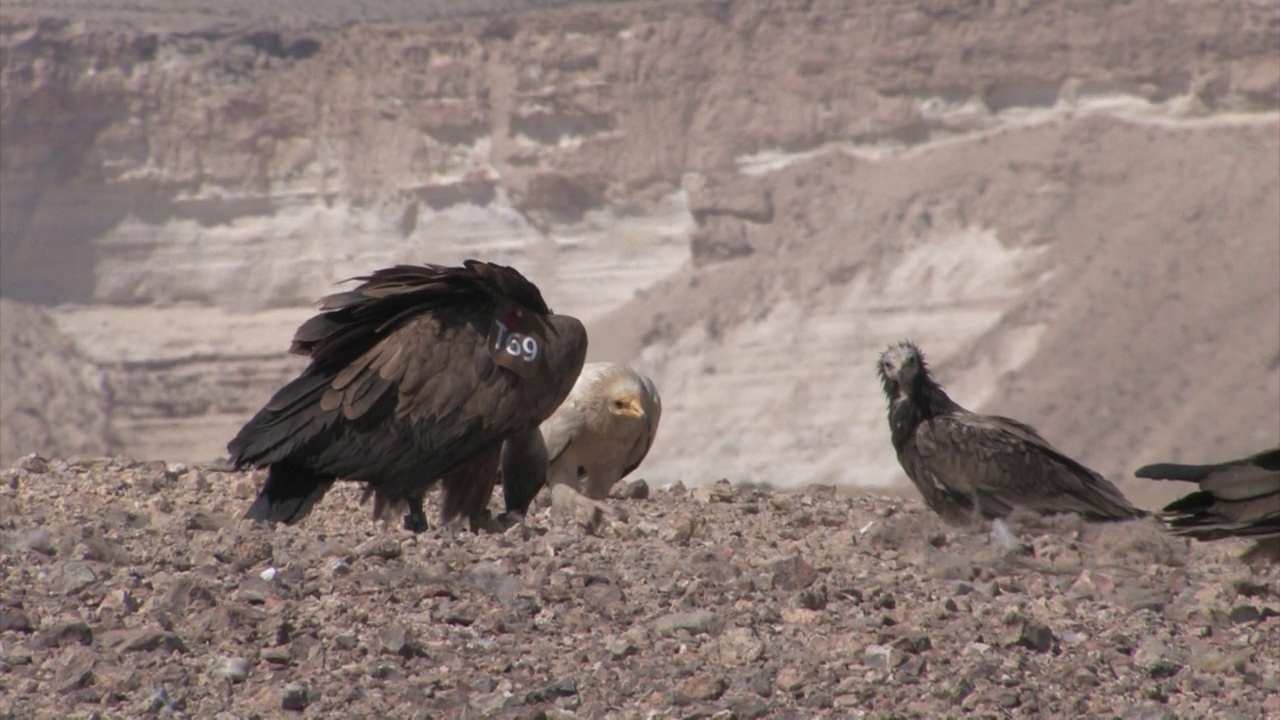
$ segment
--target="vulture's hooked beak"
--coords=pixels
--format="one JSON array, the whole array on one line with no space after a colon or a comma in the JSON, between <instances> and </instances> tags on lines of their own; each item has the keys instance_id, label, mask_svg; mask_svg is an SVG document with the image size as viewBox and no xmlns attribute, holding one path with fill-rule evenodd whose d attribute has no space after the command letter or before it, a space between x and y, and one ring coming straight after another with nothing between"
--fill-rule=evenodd
<instances>
[{"instance_id":1,"label":"vulture's hooked beak","mask_svg":"<svg viewBox=\"0 0 1280 720\"><path fill-rule=\"evenodd\" d=\"M638 395L633 394L621 399L616 405L618 414L633 418L647 421L647 416L642 403Z\"/></svg>"}]
</instances>

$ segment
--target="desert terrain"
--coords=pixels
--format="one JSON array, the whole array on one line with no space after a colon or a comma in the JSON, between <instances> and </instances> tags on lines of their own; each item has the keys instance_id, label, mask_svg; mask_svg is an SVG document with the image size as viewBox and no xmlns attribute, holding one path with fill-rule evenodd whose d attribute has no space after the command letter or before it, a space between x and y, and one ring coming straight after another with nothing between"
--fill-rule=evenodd
<instances>
[{"instance_id":1,"label":"desert terrain","mask_svg":"<svg viewBox=\"0 0 1280 720\"><path fill-rule=\"evenodd\" d=\"M622 513L592 536L575 519L545 507L502 535L437 526L420 535L374 524L353 487L335 489L300 526L272 528L236 519L256 493L260 477L197 466L116 460L70 462L27 457L0 482L0 717L132 718L379 717L446 718L1224 718L1249 720L1280 715L1280 566L1253 571L1235 559L1241 542L1193 543L1167 535L1151 519L1099 526L1070 517L1014 520L1023 548L1008 554L983 534L946 527L916 500L816 486L788 493L721 482L689 489L623 482L611 505Z\"/></svg>"}]
</instances>

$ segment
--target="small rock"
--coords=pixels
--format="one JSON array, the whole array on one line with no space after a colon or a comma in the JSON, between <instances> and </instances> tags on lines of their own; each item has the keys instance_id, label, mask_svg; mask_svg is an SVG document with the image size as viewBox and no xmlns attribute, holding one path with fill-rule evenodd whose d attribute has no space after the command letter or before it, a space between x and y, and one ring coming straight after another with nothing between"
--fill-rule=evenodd
<instances>
[{"instance_id":1,"label":"small rock","mask_svg":"<svg viewBox=\"0 0 1280 720\"><path fill-rule=\"evenodd\" d=\"M218 531L230 524L231 520L228 516L210 513L204 510L196 510L188 515L185 522L185 527L187 530L210 531Z\"/></svg>"},{"instance_id":2,"label":"small rock","mask_svg":"<svg viewBox=\"0 0 1280 720\"><path fill-rule=\"evenodd\" d=\"M733 487L729 480L723 478L716 481L711 487L710 497L713 501L725 503L732 502L735 494Z\"/></svg>"},{"instance_id":3,"label":"small rock","mask_svg":"<svg viewBox=\"0 0 1280 720\"><path fill-rule=\"evenodd\" d=\"M129 590L123 588L119 588L109 592L98 606L100 611L114 611L124 614L129 614L134 612L138 609L139 605L138 601Z\"/></svg>"},{"instance_id":4,"label":"small rock","mask_svg":"<svg viewBox=\"0 0 1280 720\"><path fill-rule=\"evenodd\" d=\"M639 648L625 638L615 636L606 639L604 643L605 650L609 653L611 660L616 662L639 653Z\"/></svg>"},{"instance_id":5,"label":"small rock","mask_svg":"<svg viewBox=\"0 0 1280 720\"><path fill-rule=\"evenodd\" d=\"M259 577L266 582L270 582L274 580L277 574L277 569L273 567L269 567L260 572Z\"/></svg>"},{"instance_id":6,"label":"small rock","mask_svg":"<svg viewBox=\"0 0 1280 720\"><path fill-rule=\"evenodd\" d=\"M282 693L281 704L281 709L292 711L301 711L305 709L310 701L307 687L297 682L292 682L284 686Z\"/></svg>"},{"instance_id":7,"label":"small rock","mask_svg":"<svg viewBox=\"0 0 1280 720\"><path fill-rule=\"evenodd\" d=\"M880 645L870 645L865 648L863 656L863 664L874 669L887 670L890 666L892 652L891 648Z\"/></svg>"},{"instance_id":8,"label":"small rock","mask_svg":"<svg viewBox=\"0 0 1280 720\"><path fill-rule=\"evenodd\" d=\"M32 551L51 557L55 555L57 550L50 533L45 527L33 529L22 534L12 543L18 549Z\"/></svg>"},{"instance_id":9,"label":"small rock","mask_svg":"<svg viewBox=\"0 0 1280 720\"><path fill-rule=\"evenodd\" d=\"M398 559L402 554L402 547L400 542L393 537L383 536L378 536L365 541L356 547L355 552L360 557L377 557L387 560Z\"/></svg>"},{"instance_id":10,"label":"small rock","mask_svg":"<svg viewBox=\"0 0 1280 720\"><path fill-rule=\"evenodd\" d=\"M14 631L16 632L31 633L34 629L33 624L26 612L23 609L17 608L4 607L0 609L0 632Z\"/></svg>"},{"instance_id":11,"label":"small rock","mask_svg":"<svg viewBox=\"0 0 1280 720\"><path fill-rule=\"evenodd\" d=\"M1148 595L1131 601L1130 606L1134 611L1143 610L1153 612L1158 614L1163 612L1167 604L1166 599L1162 597L1153 595Z\"/></svg>"},{"instance_id":12,"label":"small rock","mask_svg":"<svg viewBox=\"0 0 1280 720\"><path fill-rule=\"evenodd\" d=\"M827 607L829 600L828 592L825 586L820 586L804 590L800 592L797 599L800 606L806 610L817 611L823 610Z\"/></svg>"},{"instance_id":13,"label":"small rock","mask_svg":"<svg viewBox=\"0 0 1280 720\"><path fill-rule=\"evenodd\" d=\"M165 687L162 686L154 692L149 699L148 706L151 712L156 713L165 710L172 712L175 704Z\"/></svg>"},{"instance_id":14,"label":"small rock","mask_svg":"<svg viewBox=\"0 0 1280 720\"><path fill-rule=\"evenodd\" d=\"M92 684L93 680L92 672L95 662L94 654L87 649L78 648L63 659L56 672L52 689L59 693L68 693Z\"/></svg>"},{"instance_id":15,"label":"small rock","mask_svg":"<svg viewBox=\"0 0 1280 720\"><path fill-rule=\"evenodd\" d=\"M293 661L292 655L287 647L272 647L263 649L260 654L260 658L265 662L275 665L290 665Z\"/></svg>"},{"instance_id":16,"label":"small rock","mask_svg":"<svg viewBox=\"0 0 1280 720\"><path fill-rule=\"evenodd\" d=\"M214 672L216 676L226 679L233 683L243 682L247 677L251 666L248 660L241 657L225 656L220 659Z\"/></svg>"},{"instance_id":17,"label":"small rock","mask_svg":"<svg viewBox=\"0 0 1280 720\"><path fill-rule=\"evenodd\" d=\"M685 518L674 527L664 536L664 540L669 543L677 545L687 545L695 535L698 529L698 522L693 518Z\"/></svg>"},{"instance_id":18,"label":"small rock","mask_svg":"<svg viewBox=\"0 0 1280 720\"><path fill-rule=\"evenodd\" d=\"M1038 622L1028 620L1024 621L1016 644L1036 652L1046 652L1052 649L1056 639L1052 631L1048 626Z\"/></svg>"},{"instance_id":19,"label":"small rock","mask_svg":"<svg viewBox=\"0 0 1280 720\"><path fill-rule=\"evenodd\" d=\"M578 695L578 687L574 678L567 678L555 682L539 690L532 691L525 696L525 704L532 704L550 702L558 698L571 697Z\"/></svg>"},{"instance_id":20,"label":"small rock","mask_svg":"<svg viewBox=\"0 0 1280 720\"><path fill-rule=\"evenodd\" d=\"M684 696L694 700L701 701L715 700L722 696L729 686L729 682L721 676L701 675L696 675L680 683L677 688L677 692Z\"/></svg>"},{"instance_id":21,"label":"small rock","mask_svg":"<svg viewBox=\"0 0 1280 720\"><path fill-rule=\"evenodd\" d=\"M266 580L258 576L250 576L241 581L240 586L235 595L236 599L252 605L263 605L276 594L275 588Z\"/></svg>"},{"instance_id":22,"label":"small rock","mask_svg":"<svg viewBox=\"0 0 1280 720\"><path fill-rule=\"evenodd\" d=\"M681 497L687 494L687 489L682 481L676 481L675 483L671 483L663 486L662 489L664 492L674 496Z\"/></svg>"},{"instance_id":23,"label":"small rock","mask_svg":"<svg viewBox=\"0 0 1280 720\"><path fill-rule=\"evenodd\" d=\"M153 651L163 647L185 653L186 647L176 635L154 628L130 628L110 631L103 634L102 639L103 646L117 653L125 653L141 651Z\"/></svg>"},{"instance_id":24,"label":"small rock","mask_svg":"<svg viewBox=\"0 0 1280 720\"><path fill-rule=\"evenodd\" d=\"M338 648L346 650L354 648L358 643L357 639L355 636L348 634L339 635L334 638L334 643Z\"/></svg>"},{"instance_id":25,"label":"small rock","mask_svg":"<svg viewBox=\"0 0 1280 720\"><path fill-rule=\"evenodd\" d=\"M648 483L643 479L639 479L626 483L620 483L614 486L609 496L620 499L633 500L647 500L650 496L650 489Z\"/></svg>"},{"instance_id":26,"label":"small rock","mask_svg":"<svg viewBox=\"0 0 1280 720\"><path fill-rule=\"evenodd\" d=\"M655 630L661 634L670 634L679 630L686 630L692 633L712 633L717 623L715 615L709 611L674 612L663 616L655 620Z\"/></svg>"},{"instance_id":27,"label":"small rock","mask_svg":"<svg viewBox=\"0 0 1280 720\"><path fill-rule=\"evenodd\" d=\"M63 647L71 645L91 645L93 640L93 634L89 626L83 622L73 622L69 623L59 623L41 632L37 644L43 647Z\"/></svg>"},{"instance_id":28,"label":"small rock","mask_svg":"<svg viewBox=\"0 0 1280 720\"><path fill-rule=\"evenodd\" d=\"M750 664L760 659L764 655L765 645L751 628L735 628L726 632L718 639L719 655L720 662L724 665L729 666Z\"/></svg>"},{"instance_id":29,"label":"small rock","mask_svg":"<svg viewBox=\"0 0 1280 720\"><path fill-rule=\"evenodd\" d=\"M834 704L834 699L830 693L819 691L806 696L800 703L801 706L810 708L827 709L832 708Z\"/></svg>"},{"instance_id":30,"label":"small rock","mask_svg":"<svg viewBox=\"0 0 1280 720\"><path fill-rule=\"evenodd\" d=\"M48 461L38 454L33 453L21 457L17 462L15 467L27 472L34 474L42 474L48 471L49 467Z\"/></svg>"},{"instance_id":31,"label":"small rock","mask_svg":"<svg viewBox=\"0 0 1280 720\"><path fill-rule=\"evenodd\" d=\"M1162 679L1171 677L1179 672L1182 666L1173 656L1165 644L1158 637L1150 636L1141 641L1133 654L1135 665L1143 670L1153 679Z\"/></svg>"},{"instance_id":32,"label":"small rock","mask_svg":"<svg viewBox=\"0 0 1280 720\"><path fill-rule=\"evenodd\" d=\"M792 667L785 667L779 671L774 681L776 686L784 692L793 693L801 690L806 684L806 676L799 670Z\"/></svg>"},{"instance_id":33,"label":"small rock","mask_svg":"<svg viewBox=\"0 0 1280 720\"><path fill-rule=\"evenodd\" d=\"M1178 716L1175 712L1166 705L1155 703L1150 703L1141 706L1125 708L1119 715L1127 720L1177 720Z\"/></svg>"},{"instance_id":34,"label":"small rock","mask_svg":"<svg viewBox=\"0 0 1280 720\"><path fill-rule=\"evenodd\" d=\"M769 713L770 709L768 705L758 698L748 696L734 701L731 706L732 711L741 720L757 720L765 716Z\"/></svg>"},{"instance_id":35,"label":"small rock","mask_svg":"<svg viewBox=\"0 0 1280 720\"><path fill-rule=\"evenodd\" d=\"M659 531L658 526L648 521L642 521L632 526L634 535L640 538L656 537Z\"/></svg>"},{"instance_id":36,"label":"small rock","mask_svg":"<svg viewBox=\"0 0 1280 720\"><path fill-rule=\"evenodd\" d=\"M994 699L996 705L1007 710L1017 708L1021 703L1020 697L1018 692L1013 690L1005 690L997 693Z\"/></svg>"},{"instance_id":37,"label":"small rock","mask_svg":"<svg viewBox=\"0 0 1280 720\"><path fill-rule=\"evenodd\" d=\"M893 642L893 648L905 653L914 654L919 654L932 648L932 644L929 636L921 634L910 634L904 636Z\"/></svg>"},{"instance_id":38,"label":"small rock","mask_svg":"<svg viewBox=\"0 0 1280 720\"><path fill-rule=\"evenodd\" d=\"M1229 614L1229 619L1232 624L1249 624L1259 622L1262 618L1262 614L1257 607L1250 605L1241 605L1232 609Z\"/></svg>"},{"instance_id":39,"label":"small rock","mask_svg":"<svg viewBox=\"0 0 1280 720\"><path fill-rule=\"evenodd\" d=\"M1070 589L1075 595L1108 595L1115 589L1115 581L1108 575L1085 569L1080 574L1072 585Z\"/></svg>"},{"instance_id":40,"label":"small rock","mask_svg":"<svg viewBox=\"0 0 1280 720\"><path fill-rule=\"evenodd\" d=\"M1262 582L1258 582L1251 578L1240 578L1233 581L1233 588L1241 597L1265 597L1273 592L1270 585Z\"/></svg>"},{"instance_id":41,"label":"small rock","mask_svg":"<svg viewBox=\"0 0 1280 720\"><path fill-rule=\"evenodd\" d=\"M271 544L264 536L254 534L260 530L255 528L243 533L234 526L229 526L220 531L221 538L213 553L219 561L230 564L238 571L245 571L252 567L268 562L272 559L273 550Z\"/></svg>"},{"instance_id":42,"label":"small rock","mask_svg":"<svg viewBox=\"0 0 1280 720\"><path fill-rule=\"evenodd\" d=\"M79 561L72 561L63 564L57 569L54 579L49 587L54 594L68 595L74 594L86 588L98 580L97 575L87 562Z\"/></svg>"},{"instance_id":43,"label":"small rock","mask_svg":"<svg viewBox=\"0 0 1280 720\"><path fill-rule=\"evenodd\" d=\"M464 579L468 584L484 592L505 603L512 602L523 587L521 580L506 572L500 564L493 562L481 562L466 572Z\"/></svg>"},{"instance_id":44,"label":"small rock","mask_svg":"<svg viewBox=\"0 0 1280 720\"><path fill-rule=\"evenodd\" d=\"M417 653L417 646L409 630L402 625L389 625L378 632L380 646L383 652L399 655L406 657L411 657Z\"/></svg>"},{"instance_id":45,"label":"small rock","mask_svg":"<svg viewBox=\"0 0 1280 720\"><path fill-rule=\"evenodd\" d=\"M791 555L778 558L770 562L768 567L772 574L773 584L776 588L789 591L796 591L804 589L813 583L817 577L816 570L799 555Z\"/></svg>"}]
</instances>

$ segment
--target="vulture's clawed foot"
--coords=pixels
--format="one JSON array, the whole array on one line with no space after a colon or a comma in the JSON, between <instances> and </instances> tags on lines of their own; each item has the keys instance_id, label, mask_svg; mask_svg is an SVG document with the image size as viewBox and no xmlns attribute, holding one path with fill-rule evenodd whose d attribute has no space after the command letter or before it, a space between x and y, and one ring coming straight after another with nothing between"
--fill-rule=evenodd
<instances>
[{"instance_id":1,"label":"vulture's clawed foot","mask_svg":"<svg viewBox=\"0 0 1280 720\"><path fill-rule=\"evenodd\" d=\"M405 529L417 534L419 534L428 530L428 523L424 511L419 510L409 512L405 515L403 521Z\"/></svg>"},{"instance_id":2,"label":"vulture's clawed foot","mask_svg":"<svg viewBox=\"0 0 1280 720\"><path fill-rule=\"evenodd\" d=\"M469 522L472 532L478 534L482 532L493 534L504 534L514 527L523 526L525 517L523 513L515 511L504 512L494 516L490 510L486 509L469 518Z\"/></svg>"},{"instance_id":3,"label":"vulture's clawed foot","mask_svg":"<svg viewBox=\"0 0 1280 720\"><path fill-rule=\"evenodd\" d=\"M499 534L504 534L513 528L520 527L525 536L529 535L528 526L525 522L526 517L523 513L516 511L508 511L499 514L492 519L488 531Z\"/></svg>"},{"instance_id":4,"label":"vulture's clawed foot","mask_svg":"<svg viewBox=\"0 0 1280 720\"><path fill-rule=\"evenodd\" d=\"M483 530L487 530L491 531L494 521L494 517L489 509L485 508L470 516L468 519L470 530L474 533L478 534Z\"/></svg>"}]
</instances>

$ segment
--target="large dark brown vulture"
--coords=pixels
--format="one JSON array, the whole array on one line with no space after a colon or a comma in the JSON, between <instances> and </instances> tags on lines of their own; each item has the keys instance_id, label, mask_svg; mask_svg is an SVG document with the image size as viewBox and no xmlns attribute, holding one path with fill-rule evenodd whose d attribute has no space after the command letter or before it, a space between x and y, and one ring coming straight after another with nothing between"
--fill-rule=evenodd
<instances>
[{"instance_id":1,"label":"large dark brown vulture","mask_svg":"<svg viewBox=\"0 0 1280 720\"><path fill-rule=\"evenodd\" d=\"M353 290L324 297L320 313L299 326L290 351L310 357L310 366L283 388L246 424L228 446L234 467L268 467L267 480L245 517L293 524L301 520L336 480L360 481L374 498L374 518L386 519L393 508L406 506L405 527L418 533L426 528L423 498L436 482L442 482L442 521L467 516L474 525L487 507L497 476L500 453L504 439L538 427L567 397L584 363L588 339L583 325L573 317L551 314L538 289L514 268L471 260L460 267L402 265L376 271ZM509 510L523 513L539 488L503 487Z\"/></svg>"},{"instance_id":2,"label":"large dark brown vulture","mask_svg":"<svg viewBox=\"0 0 1280 720\"><path fill-rule=\"evenodd\" d=\"M1173 502L1163 509L1162 518L1173 533L1201 540L1215 540L1230 537L1257 539L1256 543L1240 557L1248 563L1266 561L1280 563L1280 446L1247 458L1209 465L1153 464L1139 468L1135 473L1136 477L1199 483L1200 489Z\"/></svg>"},{"instance_id":3,"label":"large dark brown vulture","mask_svg":"<svg viewBox=\"0 0 1280 720\"><path fill-rule=\"evenodd\" d=\"M908 340L889 347L880 357L877 367L889 405L888 416L892 442L901 465L922 495L928 506L951 524L966 524L980 519L995 520L996 535L1008 543L1010 537L1001 520L1018 507L1044 514L1074 512L1095 520L1119 520L1143 517L1145 512L1133 506L1109 480L1054 448L1031 427L1010 418L976 414L955 403L932 377L920 349Z\"/></svg>"}]
</instances>

